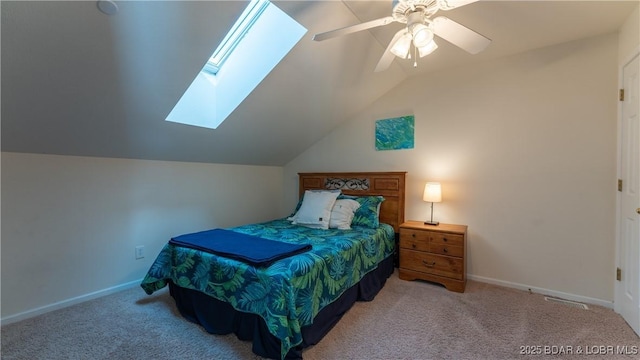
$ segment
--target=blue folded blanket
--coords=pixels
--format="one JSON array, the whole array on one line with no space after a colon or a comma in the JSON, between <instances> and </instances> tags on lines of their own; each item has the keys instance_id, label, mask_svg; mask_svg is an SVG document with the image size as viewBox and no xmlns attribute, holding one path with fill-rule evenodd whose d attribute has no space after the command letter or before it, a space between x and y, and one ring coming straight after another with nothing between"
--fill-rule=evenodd
<instances>
[{"instance_id":1,"label":"blue folded blanket","mask_svg":"<svg viewBox=\"0 0 640 360\"><path fill-rule=\"evenodd\" d=\"M313 247L309 244L294 244L271 240L223 229L214 229L205 231L177 236L171 239L169 243L180 246L191 248L242 261L255 266L262 266L266 267L278 260L310 250Z\"/></svg>"}]
</instances>

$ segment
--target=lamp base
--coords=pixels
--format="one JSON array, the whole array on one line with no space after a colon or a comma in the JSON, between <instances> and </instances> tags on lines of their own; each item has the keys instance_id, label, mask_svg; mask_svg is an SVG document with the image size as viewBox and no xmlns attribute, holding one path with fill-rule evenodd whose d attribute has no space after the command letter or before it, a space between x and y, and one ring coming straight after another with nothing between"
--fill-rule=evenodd
<instances>
[{"instance_id":1,"label":"lamp base","mask_svg":"<svg viewBox=\"0 0 640 360\"><path fill-rule=\"evenodd\" d=\"M439 225L439 222L435 221L436 222L432 221L425 221L424 224L426 225L430 225L435 226Z\"/></svg>"}]
</instances>

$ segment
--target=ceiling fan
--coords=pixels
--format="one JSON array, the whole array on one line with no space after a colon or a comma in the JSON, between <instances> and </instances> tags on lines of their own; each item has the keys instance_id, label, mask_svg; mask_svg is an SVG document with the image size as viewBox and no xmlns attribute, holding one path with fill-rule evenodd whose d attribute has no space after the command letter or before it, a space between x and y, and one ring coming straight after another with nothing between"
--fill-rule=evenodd
<instances>
[{"instance_id":1,"label":"ceiling fan","mask_svg":"<svg viewBox=\"0 0 640 360\"><path fill-rule=\"evenodd\" d=\"M472 54L476 54L482 51L490 44L491 40L480 34L444 16L432 17L438 10L449 10L478 1L479 0L393 0L392 15L378 19L318 34L313 37L316 42L396 22L407 24L405 28L397 32L392 39L376 67L375 72L383 71L389 67L395 56L405 59L411 58L411 46L414 46L414 66L417 66L416 58L425 56L433 52L438 47L434 40L434 34Z\"/></svg>"}]
</instances>

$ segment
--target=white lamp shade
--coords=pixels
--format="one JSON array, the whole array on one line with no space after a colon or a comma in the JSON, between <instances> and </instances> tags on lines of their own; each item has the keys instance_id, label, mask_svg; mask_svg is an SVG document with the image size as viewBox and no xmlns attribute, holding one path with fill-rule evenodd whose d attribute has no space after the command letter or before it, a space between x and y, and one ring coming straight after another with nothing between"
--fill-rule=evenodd
<instances>
[{"instance_id":1,"label":"white lamp shade","mask_svg":"<svg viewBox=\"0 0 640 360\"><path fill-rule=\"evenodd\" d=\"M393 45L390 50L393 54L401 58L405 59L409 56L410 45L412 40L411 35L407 32L396 41Z\"/></svg>"},{"instance_id":2,"label":"white lamp shade","mask_svg":"<svg viewBox=\"0 0 640 360\"><path fill-rule=\"evenodd\" d=\"M417 24L412 27L411 31L413 35L413 42L415 47L419 48L425 46L430 43L433 39L434 34L426 25L422 24Z\"/></svg>"},{"instance_id":3,"label":"white lamp shade","mask_svg":"<svg viewBox=\"0 0 640 360\"><path fill-rule=\"evenodd\" d=\"M426 45L418 48L420 57L423 57L430 54L438 48L438 46L433 39Z\"/></svg>"},{"instance_id":4,"label":"white lamp shade","mask_svg":"<svg viewBox=\"0 0 640 360\"><path fill-rule=\"evenodd\" d=\"M436 182L430 182L426 183L423 196L423 200L427 202L440 202L442 201L441 190L441 184Z\"/></svg>"}]
</instances>

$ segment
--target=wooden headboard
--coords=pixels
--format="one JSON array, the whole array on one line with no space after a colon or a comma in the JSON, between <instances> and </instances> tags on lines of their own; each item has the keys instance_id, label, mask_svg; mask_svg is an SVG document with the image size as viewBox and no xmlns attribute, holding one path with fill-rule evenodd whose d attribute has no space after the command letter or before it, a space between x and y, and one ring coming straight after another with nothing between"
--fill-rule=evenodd
<instances>
[{"instance_id":1,"label":"wooden headboard","mask_svg":"<svg viewBox=\"0 0 640 360\"><path fill-rule=\"evenodd\" d=\"M397 234L399 231L399 225L404 222L405 196L405 178L406 172L335 172L331 173L299 173L299 198L301 198L306 190L322 189L329 190L341 189L342 194L360 196L376 195L383 196L386 200L381 204L380 213L380 221L392 225Z\"/></svg>"}]
</instances>

